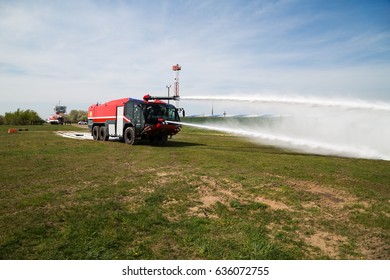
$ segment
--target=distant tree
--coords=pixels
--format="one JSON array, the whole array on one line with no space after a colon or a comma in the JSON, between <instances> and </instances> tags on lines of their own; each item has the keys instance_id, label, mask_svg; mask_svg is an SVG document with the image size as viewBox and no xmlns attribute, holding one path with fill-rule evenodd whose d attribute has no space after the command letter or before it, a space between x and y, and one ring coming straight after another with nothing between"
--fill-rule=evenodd
<instances>
[{"instance_id":1,"label":"distant tree","mask_svg":"<svg viewBox=\"0 0 390 280\"><path fill-rule=\"evenodd\" d=\"M70 121L74 122L78 122L78 110L70 110L72 111L68 114L68 118L70 119Z\"/></svg>"},{"instance_id":2,"label":"distant tree","mask_svg":"<svg viewBox=\"0 0 390 280\"><path fill-rule=\"evenodd\" d=\"M42 123L44 122L35 111L31 110L22 110L18 109L14 112L9 112L5 114L4 119L4 124L11 125L26 125L33 124Z\"/></svg>"},{"instance_id":3,"label":"distant tree","mask_svg":"<svg viewBox=\"0 0 390 280\"><path fill-rule=\"evenodd\" d=\"M87 121L87 117L88 115L87 111L79 110L73 110L68 114L68 118L69 118L71 122L73 122L77 123L79 121Z\"/></svg>"},{"instance_id":4,"label":"distant tree","mask_svg":"<svg viewBox=\"0 0 390 280\"><path fill-rule=\"evenodd\" d=\"M3 115L0 115L0 125L3 125L5 120Z\"/></svg>"}]
</instances>

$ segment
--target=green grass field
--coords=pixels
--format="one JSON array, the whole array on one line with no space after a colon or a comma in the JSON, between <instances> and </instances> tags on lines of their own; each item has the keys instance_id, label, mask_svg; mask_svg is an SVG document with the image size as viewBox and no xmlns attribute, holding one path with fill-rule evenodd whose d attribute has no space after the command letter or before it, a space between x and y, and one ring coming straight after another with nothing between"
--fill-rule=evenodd
<instances>
[{"instance_id":1,"label":"green grass field","mask_svg":"<svg viewBox=\"0 0 390 280\"><path fill-rule=\"evenodd\" d=\"M152 146L146 143L130 146L116 141L100 142L64 138L54 134L55 130L84 130L75 126L29 126L29 130L8 135L6 126L0 126L0 259L390 259L390 211L390 161L329 157L296 153L268 146L255 145L239 137L186 127L164 146Z\"/></svg>"}]
</instances>

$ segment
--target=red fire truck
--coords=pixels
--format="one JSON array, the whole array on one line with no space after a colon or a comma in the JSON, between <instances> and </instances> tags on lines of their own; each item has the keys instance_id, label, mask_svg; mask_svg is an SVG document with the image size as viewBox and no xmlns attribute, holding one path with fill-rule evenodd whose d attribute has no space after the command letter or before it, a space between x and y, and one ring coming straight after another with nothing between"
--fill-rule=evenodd
<instances>
[{"instance_id":1,"label":"red fire truck","mask_svg":"<svg viewBox=\"0 0 390 280\"><path fill-rule=\"evenodd\" d=\"M149 95L145 95L143 100L128 98L124 98L111 101L101 104L95 104L90 106L88 110L88 126L91 131L94 140L99 140L106 141L111 137L116 137L128 144L133 145L139 140L148 140L152 143L163 144L171 137L176 134L181 130L179 112L182 111L184 116L184 111L182 108L178 109L174 105L161 101L165 99L179 100L177 96L169 97L153 97Z\"/></svg>"}]
</instances>

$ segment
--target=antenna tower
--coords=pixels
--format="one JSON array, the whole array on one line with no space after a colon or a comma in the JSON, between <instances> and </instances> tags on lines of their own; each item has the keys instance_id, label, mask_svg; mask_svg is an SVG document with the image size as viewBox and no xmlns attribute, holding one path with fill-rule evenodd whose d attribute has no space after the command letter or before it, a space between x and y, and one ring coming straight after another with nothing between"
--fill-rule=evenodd
<instances>
[{"instance_id":1,"label":"antenna tower","mask_svg":"<svg viewBox=\"0 0 390 280\"><path fill-rule=\"evenodd\" d=\"M172 70L175 72L174 83L174 96L177 98L179 98L179 71L181 70L181 66L178 64L172 66Z\"/></svg>"}]
</instances>

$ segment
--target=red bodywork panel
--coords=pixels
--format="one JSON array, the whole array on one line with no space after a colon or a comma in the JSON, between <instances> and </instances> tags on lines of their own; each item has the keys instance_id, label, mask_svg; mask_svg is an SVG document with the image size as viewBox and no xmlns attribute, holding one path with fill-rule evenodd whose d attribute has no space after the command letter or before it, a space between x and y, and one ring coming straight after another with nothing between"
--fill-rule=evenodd
<instances>
[{"instance_id":1,"label":"red bodywork panel","mask_svg":"<svg viewBox=\"0 0 390 280\"><path fill-rule=\"evenodd\" d=\"M115 120L116 118L116 111L118 106L124 106L125 104L129 99L130 98L123 98L121 99L115 100L100 104L91 105L88 109L88 119L92 119L95 122L103 123L107 121L108 120Z\"/></svg>"}]
</instances>

